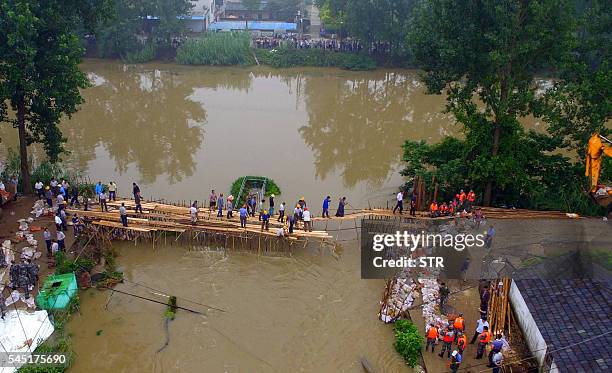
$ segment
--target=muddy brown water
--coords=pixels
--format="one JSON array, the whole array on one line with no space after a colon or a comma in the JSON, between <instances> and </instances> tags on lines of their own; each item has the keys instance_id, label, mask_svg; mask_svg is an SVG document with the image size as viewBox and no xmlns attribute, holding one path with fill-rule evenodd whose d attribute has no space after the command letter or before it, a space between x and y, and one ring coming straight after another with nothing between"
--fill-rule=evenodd
<instances>
[{"instance_id":1,"label":"muddy brown water","mask_svg":"<svg viewBox=\"0 0 612 373\"><path fill-rule=\"evenodd\" d=\"M61 126L67 138L65 164L97 181L117 181L120 194L129 195L132 181L138 182L145 196L173 200L205 200L211 189L227 192L233 180L242 175L263 175L273 178L283 191L281 199L293 202L303 195L318 214L323 196L330 194L334 203L343 194L354 208L387 205L401 183L401 147L406 139L436 142L446 135L458 134L458 127L449 115L443 113L444 97L426 94L414 71L349 72L332 69L207 68L159 64L129 66L110 61L88 60L83 65L94 86L84 91L85 104ZM165 306L119 294L113 296L105 309L109 293L92 290L82 293L82 310L70 323L77 358L71 372L204 372L362 372L358 358L366 357L378 372L406 371L406 367L393 348L392 329L375 318L384 283L376 280L361 280L357 241L345 241L339 253L297 252L293 258L271 258L242 254L223 255L192 248L172 246L157 248L154 253L149 245L118 245L121 255L118 260L129 281L136 281L178 296L228 310L224 313L179 300L179 305L206 312L204 316L181 311L169 325L170 344L157 354L165 339L162 321ZM5 125L0 127L0 155L17 146L16 131ZM126 282L117 289L164 301L164 297ZM41 159L40 148L33 148L34 159Z\"/></svg>"}]
</instances>

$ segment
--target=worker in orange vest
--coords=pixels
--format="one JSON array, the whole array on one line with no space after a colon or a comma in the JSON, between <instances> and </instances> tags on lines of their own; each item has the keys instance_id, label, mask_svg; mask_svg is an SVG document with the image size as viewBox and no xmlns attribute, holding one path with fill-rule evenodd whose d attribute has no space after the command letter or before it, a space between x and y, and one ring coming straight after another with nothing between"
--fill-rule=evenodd
<instances>
[{"instance_id":1,"label":"worker in orange vest","mask_svg":"<svg viewBox=\"0 0 612 373\"><path fill-rule=\"evenodd\" d=\"M467 196L468 206L467 211L470 212L474 204L476 196L473 190L470 190L470 191Z\"/></svg>"},{"instance_id":2,"label":"worker in orange vest","mask_svg":"<svg viewBox=\"0 0 612 373\"><path fill-rule=\"evenodd\" d=\"M466 197L466 193L463 191L465 190L461 190L458 197L459 201L459 210L464 210L466 206L465 207Z\"/></svg>"},{"instance_id":3,"label":"worker in orange vest","mask_svg":"<svg viewBox=\"0 0 612 373\"><path fill-rule=\"evenodd\" d=\"M452 325L449 325L443 336L443 343L442 347L441 352L438 356L443 357L445 351L447 351L447 357L450 358L451 354L452 347L453 335L454 334Z\"/></svg>"},{"instance_id":4,"label":"worker in orange vest","mask_svg":"<svg viewBox=\"0 0 612 373\"><path fill-rule=\"evenodd\" d=\"M439 210L438 205L436 201L433 201L430 206L430 209L431 217L435 217L439 216Z\"/></svg>"},{"instance_id":5,"label":"worker in orange vest","mask_svg":"<svg viewBox=\"0 0 612 373\"><path fill-rule=\"evenodd\" d=\"M491 334L489 331L489 327L485 326L482 333L478 336L478 340L477 351L476 359L481 359L484 353L485 348L490 341L491 339Z\"/></svg>"},{"instance_id":6,"label":"worker in orange vest","mask_svg":"<svg viewBox=\"0 0 612 373\"><path fill-rule=\"evenodd\" d=\"M439 335L437 327L433 326L435 325L431 323L429 328L426 332L426 339L427 339L426 343L426 347L425 351L429 350L427 349L430 344L432 347L432 353L434 352L435 346Z\"/></svg>"},{"instance_id":7,"label":"worker in orange vest","mask_svg":"<svg viewBox=\"0 0 612 373\"><path fill-rule=\"evenodd\" d=\"M446 203L447 202L443 202L439 208L441 217L442 216L444 216L448 215L448 207Z\"/></svg>"},{"instance_id":8,"label":"worker in orange vest","mask_svg":"<svg viewBox=\"0 0 612 373\"><path fill-rule=\"evenodd\" d=\"M459 316L456 317L453 323L454 332L454 336L453 340L456 341L459 333L463 332L464 330L464 320L463 313L459 313Z\"/></svg>"},{"instance_id":9,"label":"worker in orange vest","mask_svg":"<svg viewBox=\"0 0 612 373\"><path fill-rule=\"evenodd\" d=\"M458 336L457 341L457 346L460 353L463 354L463 352L467 344L467 339L465 335L461 332L457 333Z\"/></svg>"}]
</instances>

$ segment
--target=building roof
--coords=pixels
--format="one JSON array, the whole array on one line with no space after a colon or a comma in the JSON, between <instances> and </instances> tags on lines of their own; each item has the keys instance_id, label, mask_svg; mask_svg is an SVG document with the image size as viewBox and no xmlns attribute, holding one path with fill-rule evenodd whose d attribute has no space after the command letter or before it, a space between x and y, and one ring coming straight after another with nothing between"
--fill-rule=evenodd
<instances>
[{"instance_id":1,"label":"building roof","mask_svg":"<svg viewBox=\"0 0 612 373\"><path fill-rule=\"evenodd\" d=\"M296 24L294 23L281 22L265 21L248 21L248 28L251 30L259 30L282 31L296 30ZM217 21L211 23L209 27L210 30L224 31L237 30L246 30L246 21Z\"/></svg>"},{"instance_id":2,"label":"building roof","mask_svg":"<svg viewBox=\"0 0 612 373\"><path fill-rule=\"evenodd\" d=\"M560 372L607 372L612 371L612 333L568 348L565 347L611 331L612 319L612 280L598 282L590 280L539 280L514 280L518 287L548 347L547 351L552 357Z\"/></svg>"},{"instance_id":3,"label":"building roof","mask_svg":"<svg viewBox=\"0 0 612 373\"><path fill-rule=\"evenodd\" d=\"M228 11L248 11L251 9L247 9L242 2L243 1L226 1L225 6L225 10ZM258 10L265 10L265 9L267 5L267 1L263 0L261 1L260 1Z\"/></svg>"}]
</instances>

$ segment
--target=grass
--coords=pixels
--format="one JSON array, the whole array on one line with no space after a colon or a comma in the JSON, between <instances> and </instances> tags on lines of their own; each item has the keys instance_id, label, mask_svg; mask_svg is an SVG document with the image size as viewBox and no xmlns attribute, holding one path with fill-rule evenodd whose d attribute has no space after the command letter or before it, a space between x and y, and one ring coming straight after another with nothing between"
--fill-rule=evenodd
<instances>
[{"instance_id":1,"label":"grass","mask_svg":"<svg viewBox=\"0 0 612 373\"><path fill-rule=\"evenodd\" d=\"M181 45L177 51L176 60L179 64L192 65L251 65L255 63L250 46L251 38L248 33L240 32L222 33L206 33L203 37L199 38L190 39Z\"/></svg>"}]
</instances>

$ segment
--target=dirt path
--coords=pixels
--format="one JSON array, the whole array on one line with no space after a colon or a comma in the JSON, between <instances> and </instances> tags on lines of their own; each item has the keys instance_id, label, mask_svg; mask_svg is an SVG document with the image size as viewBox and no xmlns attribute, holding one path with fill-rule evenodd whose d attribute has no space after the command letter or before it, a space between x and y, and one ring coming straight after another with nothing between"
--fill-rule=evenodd
<instances>
[{"instance_id":1,"label":"dirt path","mask_svg":"<svg viewBox=\"0 0 612 373\"><path fill-rule=\"evenodd\" d=\"M476 345L470 345L469 342L472 337L476 326L476 322L480 316L478 309L479 307L479 296L478 292L477 281L470 281L465 284L460 284L460 281L446 281L452 293L462 289L467 290L451 295L449 301L449 310L453 310L464 313L466 329L466 335L468 343L463 355L463 361L461 365L462 371L466 373L471 372L475 373L486 369L486 360L475 360ZM448 365L449 359L445 357L441 359L438 355L441 350L441 344L437 344L434 355L429 351L423 353L424 360L428 373L437 373L450 372ZM423 337L425 328L421 307L417 307L409 312L412 319L422 333ZM456 349L456 344L453 344L453 349ZM478 366L471 369L468 367Z\"/></svg>"},{"instance_id":2,"label":"dirt path","mask_svg":"<svg viewBox=\"0 0 612 373\"><path fill-rule=\"evenodd\" d=\"M0 243L8 239L12 240L16 263L22 248L29 246L26 241L15 243L15 234L18 230L19 226L18 219L33 217L31 213L36 197L27 196L21 197L16 201L11 201L2 207L2 214L0 218ZM47 260L45 243L43 239L42 230L38 232L34 232L34 236L38 243L38 250L42 253L41 257L33 261L40 266L39 276L39 280L37 285L31 293L34 297L37 295L39 288L44 282L47 276L55 271L53 268L49 268ZM42 228L48 227L53 237L55 237L56 231L55 225L52 217L46 216L41 216L40 218L36 218L33 224ZM5 275L1 280L0 289L2 289L4 297L9 297L11 290L8 288L4 289L4 285L9 282L7 266ZM71 227L69 225L65 240L67 249L71 247L74 241L74 235ZM17 308L24 308L25 306L23 302L17 302Z\"/></svg>"}]
</instances>

